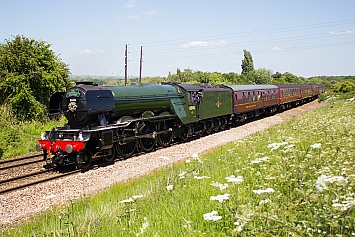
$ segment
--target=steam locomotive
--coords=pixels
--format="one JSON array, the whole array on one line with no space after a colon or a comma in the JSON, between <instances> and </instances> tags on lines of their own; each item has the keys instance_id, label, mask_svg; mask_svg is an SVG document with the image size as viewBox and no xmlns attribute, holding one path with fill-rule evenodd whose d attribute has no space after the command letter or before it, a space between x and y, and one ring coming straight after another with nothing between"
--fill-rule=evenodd
<instances>
[{"instance_id":1,"label":"steam locomotive","mask_svg":"<svg viewBox=\"0 0 355 237\"><path fill-rule=\"evenodd\" d=\"M90 167L92 160L101 159L111 163L118 155L124 159L133 155L136 151L149 152L157 146L168 147L174 139L185 140L193 136L201 136L205 134L210 134L245 121L249 118L259 116L263 114L272 114L279 110L290 108L308 102L317 98L319 94L325 91L324 85L320 84L298 85L223 85L166 83L161 85L155 84L141 84L123 87L111 87L81 82L64 92L57 92L51 96L49 114L64 114L68 121L68 125L44 132L36 147L37 151L43 151L44 158L48 164L61 166L72 163L76 164L78 168L85 169Z\"/></svg>"}]
</instances>

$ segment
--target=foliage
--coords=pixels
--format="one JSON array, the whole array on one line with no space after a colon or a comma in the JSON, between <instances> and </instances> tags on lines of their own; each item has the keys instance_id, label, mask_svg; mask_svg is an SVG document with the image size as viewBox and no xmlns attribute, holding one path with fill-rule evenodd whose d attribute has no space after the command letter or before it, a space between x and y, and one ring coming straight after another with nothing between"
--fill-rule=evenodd
<instances>
[{"instance_id":1,"label":"foliage","mask_svg":"<svg viewBox=\"0 0 355 237\"><path fill-rule=\"evenodd\" d=\"M19 121L26 121L34 119L44 119L46 112L46 105L48 105L50 96L55 92L64 90L70 85L69 76L69 69L61 60L50 48L51 45L43 41L39 41L18 35L11 40L5 40L5 43L0 45L0 91L3 91L0 95L0 104L8 103Z\"/></svg>"},{"instance_id":2,"label":"foliage","mask_svg":"<svg viewBox=\"0 0 355 237\"><path fill-rule=\"evenodd\" d=\"M250 84L271 84L272 80L272 71L264 68L259 68L259 69L249 72L246 76Z\"/></svg>"},{"instance_id":3,"label":"foliage","mask_svg":"<svg viewBox=\"0 0 355 237\"><path fill-rule=\"evenodd\" d=\"M291 73L287 72L283 74L282 77L287 84L297 84L299 80L297 76Z\"/></svg>"},{"instance_id":4,"label":"foliage","mask_svg":"<svg viewBox=\"0 0 355 237\"><path fill-rule=\"evenodd\" d=\"M37 121L27 121L21 122L17 121L12 110L10 106L4 104L0 106L0 114L2 115L0 118L0 159L10 158L26 154L30 152L34 152L36 144L39 138L41 133L46 130L49 130L55 127L62 126L66 123L66 119L64 117L59 120L55 120L51 121L47 119L44 123Z\"/></svg>"},{"instance_id":5,"label":"foliage","mask_svg":"<svg viewBox=\"0 0 355 237\"><path fill-rule=\"evenodd\" d=\"M241 77L237 74L232 72L223 74L218 72L206 72L198 71L194 72L190 69L184 69L186 70L182 71L179 69L177 69L177 73L173 74L169 72L169 74L166 80L166 81L173 82L192 84L196 83L219 84L246 84L246 81L243 81L242 77Z\"/></svg>"},{"instance_id":6,"label":"foliage","mask_svg":"<svg viewBox=\"0 0 355 237\"><path fill-rule=\"evenodd\" d=\"M355 234L355 177L354 170L355 160L353 155L355 147L355 107L354 100L336 102L333 106L327 105L315 111L242 140L236 141L215 150L202 156L194 155L187 161L155 172L139 179L117 185L95 197L87 197L62 208L53 208L33 221L29 221L22 226L8 231L3 235L16 236L239 236L350 236Z\"/></svg>"},{"instance_id":7,"label":"foliage","mask_svg":"<svg viewBox=\"0 0 355 237\"><path fill-rule=\"evenodd\" d=\"M253 71L254 71L254 65L252 56L250 52L246 50L243 50L244 54L244 59L242 61L241 68L242 66L242 71L241 75L245 75L244 76Z\"/></svg>"},{"instance_id":8,"label":"foliage","mask_svg":"<svg viewBox=\"0 0 355 237\"><path fill-rule=\"evenodd\" d=\"M332 85L332 88L335 93L341 92L343 93L354 92L355 90L355 80L343 80L345 81L338 82Z\"/></svg>"}]
</instances>

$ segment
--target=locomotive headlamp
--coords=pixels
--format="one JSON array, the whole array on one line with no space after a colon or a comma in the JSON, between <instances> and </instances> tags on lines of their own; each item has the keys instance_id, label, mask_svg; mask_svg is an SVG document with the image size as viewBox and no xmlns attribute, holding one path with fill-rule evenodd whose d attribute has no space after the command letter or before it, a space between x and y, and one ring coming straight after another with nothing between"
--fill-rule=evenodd
<instances>
[{"instance_id":1,"label":"locomotive headlamp","mask_svg":"<svg viewBox=\"0 0 355 237\"><path fill-rule=\"evenodd\" d=\"M72 153L73 151L73 146L69 144L67 144L65 148L67 153Z\"/></svg>"},{"instance_id":2,"label":"locomotive headlamp","mask_svg":"<svg viewBox=\"0 0 355 237\"><path fill-rule=\"evenodd\" d=\"M36 149L38 152L42 151L42 145L38 143L36 145Z\"/></svg>"}]
</instances>

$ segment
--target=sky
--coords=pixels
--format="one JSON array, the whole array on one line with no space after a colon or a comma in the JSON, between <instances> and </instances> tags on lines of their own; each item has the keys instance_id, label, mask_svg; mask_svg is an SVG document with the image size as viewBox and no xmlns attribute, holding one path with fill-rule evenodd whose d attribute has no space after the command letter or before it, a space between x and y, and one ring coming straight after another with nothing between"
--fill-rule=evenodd
<instances>
[{"instance_id":1,"label":"sky","mask_svg":"<svg viewBox=\"0 0 355 237\"><path fill-rule=\"evenodd\" d=\"M176 73L177 69L190 69L194 71L230 73L241 73L241 63L244 56L243 49L249 51L253 57L255 69L263 68L282 73L289 72L298 76L306 77L319 76L355 75L355 0L220 0L96 0L1 0L0 29L0 43L4 43L18 35L44 41L51 45L51 50L65 62L73 75L107 76L125 76L125 49L127 44L128 77L138 76L140 72L140 50L142 46L142 76L157 76L166 77L171 73Z\"/></svg>"}]
</instances>

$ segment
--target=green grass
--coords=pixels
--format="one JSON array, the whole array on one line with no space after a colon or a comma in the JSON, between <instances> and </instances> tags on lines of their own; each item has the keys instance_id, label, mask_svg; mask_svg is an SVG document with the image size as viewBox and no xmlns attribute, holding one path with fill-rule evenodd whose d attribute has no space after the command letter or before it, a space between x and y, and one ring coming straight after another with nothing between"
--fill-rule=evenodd
<instances>
[{"instance_id":1,"label":"green grass","mask_svg":"<svg viewBox=\"0 0 355 237\"><path fill-rule=\"evenodd\" d=\"M303 116L273 127L263 132L221 147L199 157L197 155L185 162L179 163L128 183L118 183L110 189L94 197L88 197L71 203L65 207L56 207L16 228L3 231L3 236L355 236L355 175L354 171L355 159L355 102L341 100L322 107ZM204 219L204 215L217 210L216 221ZM232 175L243 177L236 183L229 182L226 178ZM211 196L218 197L223 194L227 194L224 201L211 200Z\"/></svg>"},{"instance_id":2,"label":"green grass","mask_svg":"<svg viewBox=\"0 0 355 237\"><path fill-rule=\"evenodd\" d=\"M64 117L58 121L54 120L43 123L35 121L29 122L18 122L14 117L11 111L8 107L4 106L0 106L0 159L10 158L36 151L35 147L37 142L40 137L41 133L45 131L59 126L63 126L66 122L66 120Z\"/></svg>"}]
</instances>

